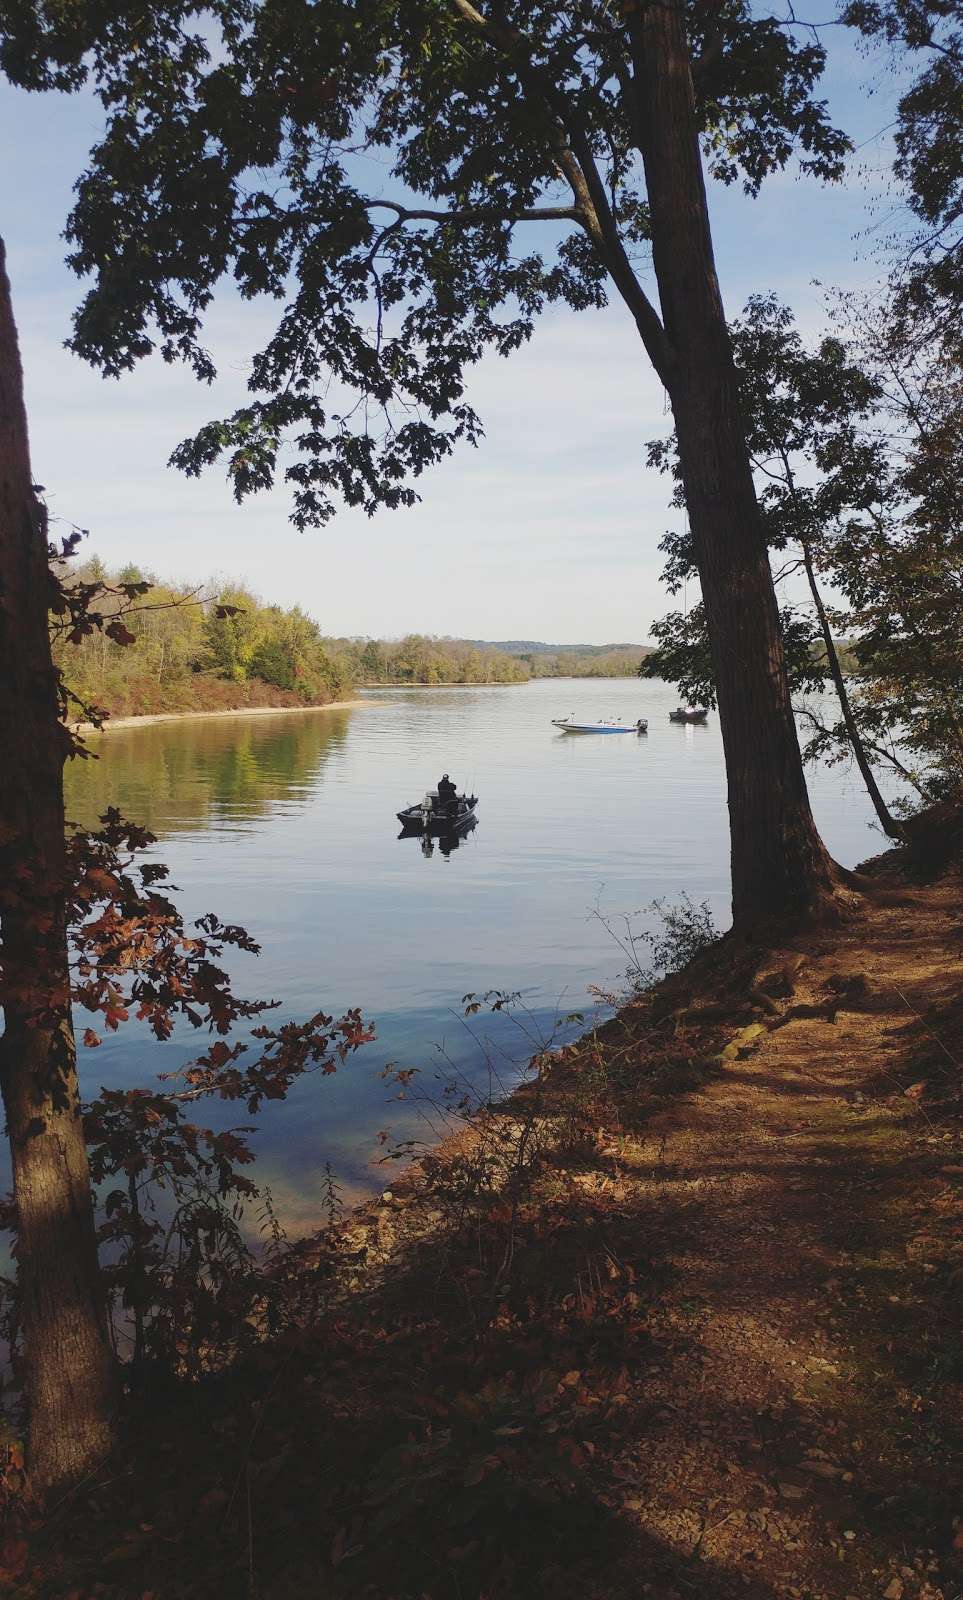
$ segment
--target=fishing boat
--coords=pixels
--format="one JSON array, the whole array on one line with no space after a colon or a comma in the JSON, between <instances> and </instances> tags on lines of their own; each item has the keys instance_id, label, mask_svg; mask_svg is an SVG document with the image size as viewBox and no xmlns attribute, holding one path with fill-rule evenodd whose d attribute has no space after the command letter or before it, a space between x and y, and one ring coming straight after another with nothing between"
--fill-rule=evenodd
<instances>
[{"instance_id":1,"label":"fishing boat","mask_svg":"<svg viewBox=\"0 0 963 1600\"><path fill-rule=\"evenodd\" d=\"M579 723L574 720L573 713L567 719L552 719L552 724L562 732L576 734L642 734L646 732L648 725L646 719L639 719L633 723L622 723L612 719L600 720L594 723Z\"/></svg>"},{"instance_id":2,"label":"fishing boat","mask_svg":"<svg viewBox=\"0 0 963 1600\"><path fill-rule=\"evenodd\" d=\"M479 797L472 795L458 795L449 805L439 806L437 790L429 790L422 800L396 813L404 833L440 835L456 833L464 829L474 819Z\"/></svg>"},{"instance_id":3,"label":"fishing boat","mask_svg":"<svg viewBox=\"0 0 963 1600\"><path fill-rule=\"evenodd\" d=\"M669 713L669 720L678 723L702 723L707 720L708 712L707 708L693 707L680 707Z\"/></svg>"}]
</instances>

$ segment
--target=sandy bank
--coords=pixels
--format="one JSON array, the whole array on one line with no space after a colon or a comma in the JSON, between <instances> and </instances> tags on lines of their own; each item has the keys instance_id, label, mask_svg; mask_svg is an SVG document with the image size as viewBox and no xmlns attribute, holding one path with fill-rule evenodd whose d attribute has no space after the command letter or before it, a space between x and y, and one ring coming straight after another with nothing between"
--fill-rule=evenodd
<instances>
[{"instance_id":1,"label":"sandy bank","mask_svg":"<svg viewBox=\"0 0 963 1600\"><path fill-rule=\"evenodd\" d=\"M255 716L305 714L357 708L371 703L363 700L355 699L332 702L323 705L301 706L272 706L244 707L198 711L176 711L110 718L102 730L90 723L72 724L73 731L87 734L182 720L205 720Z\"/></svg>"}]
</instances>

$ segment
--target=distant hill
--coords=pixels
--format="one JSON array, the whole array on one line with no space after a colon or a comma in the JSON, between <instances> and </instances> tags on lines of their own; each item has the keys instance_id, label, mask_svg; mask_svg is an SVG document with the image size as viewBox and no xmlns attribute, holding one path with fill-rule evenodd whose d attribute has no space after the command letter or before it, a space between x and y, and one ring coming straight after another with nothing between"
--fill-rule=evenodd
<instances>
[{"instance_id":1,"label":"distant hill","mask_svg":"<svg viewBox=\"0 0 963 1600\"><path fill-rule=\"evenodd\" d=\"M651 653L654 647L650 645L627 642L600 644L557 644L531 640L472 640L468 642L477 648L494 649L510 655L568 654L591 656L603 655L612 652L636 652L642 655Z\"/></svg>"}]
</instances>

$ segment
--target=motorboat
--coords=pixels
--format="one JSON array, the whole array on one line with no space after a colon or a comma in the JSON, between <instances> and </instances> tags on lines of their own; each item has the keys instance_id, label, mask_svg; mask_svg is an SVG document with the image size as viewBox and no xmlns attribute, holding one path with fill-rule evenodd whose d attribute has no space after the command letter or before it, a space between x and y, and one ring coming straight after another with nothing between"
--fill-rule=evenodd
<instances>
[{"instance_id":1,"label":"motorboat","mask_svg":"<svg viewBox=\"0 0 963 1600\"><path fill-rule=\"evenodd\" d=\"M612 719L606 719L591 723L580 723L575 721L573 713L567 719L552 719L552 724L562 732L576 734L642 734L647 732L648 724L645 719L639 719L633 723L625 723Z\"/></svg>"},{"instance_id":2,"label":"motorboat","mask_svg":"<svg viewBox=\"0 0 963 1600\"><path fill-rule=\"evenodd\" d=\"M707 720L708 710L703 707L680 707L669 713L669 720L678 723L702 723Z\"/></svg>"},{"instance_id":3,"label":"motorboat","mask_svg":"<svg viewBox=\"0 0 963 1600\"><path fill-rule=\"evenodd\" d=\"M452 802L444 803L440 801L437 790L429 790L422 800L401 810L396 814L404 833L439 835L456 833L462 830L474 819L478 801L478 796L458 794Z\"/></svg>"}]
</instances>

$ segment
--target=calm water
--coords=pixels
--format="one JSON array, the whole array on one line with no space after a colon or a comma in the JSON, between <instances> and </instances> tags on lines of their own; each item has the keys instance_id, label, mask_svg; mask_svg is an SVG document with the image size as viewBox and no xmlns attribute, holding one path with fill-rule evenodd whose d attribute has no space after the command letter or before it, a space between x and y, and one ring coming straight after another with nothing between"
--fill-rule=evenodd
<instances>
[{"instance_id":1,"label":"calm water","mask_svg":"<svg viewBox=\"0 0 963 1600\"><path fill-rule=\"evenodd\" d=\"M479 1047L462 1022L459 1001L468 990L521 989L536 1020L547 1025L555 1011L591 1007L590 986L615 981L626 963L592 910L617 918L658 898L708 900L721 927L728 919L728 848L722 751L716 716L703 728L668 723L676 692L657 683L554 680L507 688L372 692L358 709L163 724L113 732L97 741L100 761L74 764L68 773L68 816L89 823L110 803L150 827L190 915L210 910L245 925L264 945L262 958L238 957L232 967L239 992L279 998L291 1017L359 1005L375 1022L379 1039L335 1077L301 1084L286 1104L264 1111L258 1138L261 1166L287 1222L313 1223L326 1159L351 1191L385 1185L385 1170L372 1165L378 1129L431 1136L418 1108L391 1104L379 1073L387 1061L423 1067L426 1085L441 1068L438 1047L478 1082L486 1079ZM445 771L480 794L478 827L449 855L423 855L418 839L398 839L394 811L419 797ZM838 767L810 778L817 821L836 858L849 865L881 848L859 780ZM188 1058L198 1038L187 1031L162 1047L129 1026L81 1061L85 1087L142 1082ZM549 719L573 712L584 719L649 717L649 735L577 738L556 733ZM519 1057L521 1040L503 1026L492 1037L509 1058Z\"/></svg>"}]
</instances>

